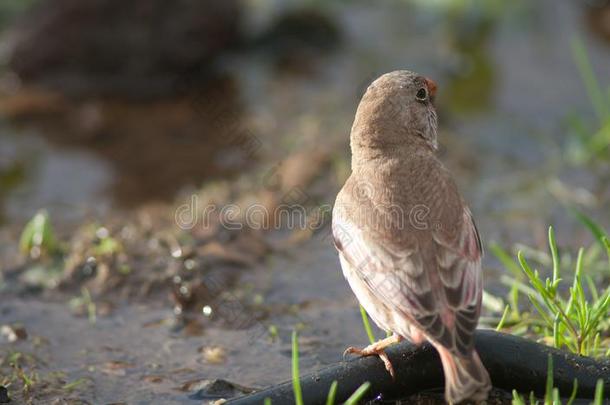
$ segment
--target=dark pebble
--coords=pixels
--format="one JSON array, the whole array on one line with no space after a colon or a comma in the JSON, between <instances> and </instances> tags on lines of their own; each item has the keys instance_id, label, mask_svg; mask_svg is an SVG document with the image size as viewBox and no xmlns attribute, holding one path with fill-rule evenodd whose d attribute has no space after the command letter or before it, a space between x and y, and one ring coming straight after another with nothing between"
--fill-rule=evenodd
<instances>
[{"instance_id":1,"label":"dark pebble","mask_svg":"<svg viewBox=\"0 0 610 405\"><path fill-rule=\"evenodd\" d=\"M10 401L9 395L8 394L8 390L6 387L2 386L0 386L0 403L9 403Z\"/></svg>"},{"instance_id":2,"label":"dark pebble","mask_svg":"<svg viewBox=\"0 0 610 405\"><path fill-rule=\"evenodd\" d=\"M202 388L188 396L191 400L211 400L223 398L231 398L246 393L252 392L253 389L241 386L232 382L220 379L208 381L205 387Z\"/></svg>"}]
</instances>

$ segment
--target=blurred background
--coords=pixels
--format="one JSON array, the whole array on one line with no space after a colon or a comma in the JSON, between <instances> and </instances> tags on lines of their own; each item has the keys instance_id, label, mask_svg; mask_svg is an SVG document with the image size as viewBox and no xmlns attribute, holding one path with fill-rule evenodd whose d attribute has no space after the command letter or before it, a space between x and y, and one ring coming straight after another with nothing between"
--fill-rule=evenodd
<instances>
[{"instance_id":1,"label":"blurred background","mask_svg":"<svg viewBox=\"0 0 610 405\"><path fill-rule=\"evenodd\" d=\"M473 0L310 1L284 0L132 0L3 0L0 6L0 350L0 382L19 403L192 403L232 396L290 377L290 332L300 329L303 372L340 360L345 346L367 344L356 301L343 279L329 233L330 206L350 171L349 133L356 107L369 82L387 71L409 69L434 79L439 87L436 103L440 118L440 156L452 172L475 215L484 244L546 246L547 227L554 224L560 246L577 247L591 242L590 233L573 212L584 212L607 230L610 186L610 2L606 0L477 1ZM277 218L252 224L245 211L253 205L269 212L284 204L302 206L307 226L288 226ZM502 295L503 266L489 253L484 262L487 291Z\"/></svg>"}]
</instances>

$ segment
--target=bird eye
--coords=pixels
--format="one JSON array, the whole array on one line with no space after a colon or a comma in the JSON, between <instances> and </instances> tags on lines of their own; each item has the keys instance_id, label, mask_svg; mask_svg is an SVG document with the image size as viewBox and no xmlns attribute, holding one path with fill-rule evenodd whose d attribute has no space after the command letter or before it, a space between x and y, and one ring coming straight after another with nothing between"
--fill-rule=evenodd
<instances>
[{"instance_id":1,"label":"bird eye","mask_svg":"<svg viewBox=\"0 0 610 405\"><path fill-rule=\"evenodd\" d=\"M428 96L427 91L425 88L420 88L416 94L416 99L419 101L426 101Z\"/></svg>"}]
</instances>

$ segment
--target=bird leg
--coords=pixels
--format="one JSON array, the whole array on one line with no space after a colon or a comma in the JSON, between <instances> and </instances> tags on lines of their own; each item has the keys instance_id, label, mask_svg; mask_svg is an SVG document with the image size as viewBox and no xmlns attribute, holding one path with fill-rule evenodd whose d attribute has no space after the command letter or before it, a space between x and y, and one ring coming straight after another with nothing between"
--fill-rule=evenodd
<instances>
[{"instance_id":1,"label":"bird leg","mask_svg":"<svg viewBox=\"0 0 610 405\"><path fill-rule=\"evenodd\" d=\"M366 347L361 349L353 347L348 347L344 353L344 357L349 354L357 354L361 356L367 356L376 355L380 357L384 364L386 369L389 373L394 381L395 375L394 369L384 349L393 344L401 341L402 337L394 333L393 335L384 339L378 341Z\"/></svg>"}]
</instances>

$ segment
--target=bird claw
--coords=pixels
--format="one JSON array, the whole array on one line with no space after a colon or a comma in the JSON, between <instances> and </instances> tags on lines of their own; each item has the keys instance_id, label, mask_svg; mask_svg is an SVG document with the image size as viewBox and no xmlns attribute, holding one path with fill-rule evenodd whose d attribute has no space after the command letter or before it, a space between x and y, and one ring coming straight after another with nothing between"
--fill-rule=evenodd
<instances>
[{"instance_id":1,"label":"bird claw","mask_svg":"<svg viewBox=\"0 0 610 405\"><path fill-rule=\"evenodd\" d=\"M379 357L383 362L386 369L389 373L393 381L395 381L395 372L390 360L388 356L382 348L370 347L374 345L361 349L353 347L349 347L345 350L343 354L343 358L350 354L357 354L361 356L370 356L375 355Z\"/></svg>"},{"instance_id":2,"label":"bird claw","mask_svg":"<svg viewBox=\"0 0 610 405\"><path fill-rule=\"evenodd\" d=\"M364 356L363 351L363 349L360 349L350 346L343 352L343 359L345 359L349 354L353 354L355 353L359 355Z\"/></svg>"}]
</instances>

